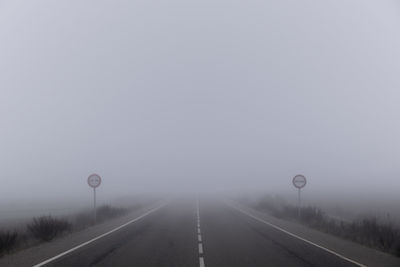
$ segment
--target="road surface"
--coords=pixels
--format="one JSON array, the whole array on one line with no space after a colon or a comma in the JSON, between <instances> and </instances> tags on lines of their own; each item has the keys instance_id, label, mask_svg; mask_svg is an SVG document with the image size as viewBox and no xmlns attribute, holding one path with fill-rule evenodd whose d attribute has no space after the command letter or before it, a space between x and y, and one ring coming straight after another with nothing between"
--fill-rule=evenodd
<instances>
[{"instance_id":1,"label":"road surface","mask_svg":"<svg viewBox=\"0 0 400 267\"><path fill-rule=\"evenodd\" d=\"M99 267L111 266L142 267L232 267L279 266L284 267L319 266L323 267L338 266L360 266L349 261L270 226L235 209L221 201L213 201L201 199L200 201L193 200L173 201L159 209L128 225L118 230L70 252L43 265L43 266L76 267L94 266Z\"/></svg>"}]
</instances>

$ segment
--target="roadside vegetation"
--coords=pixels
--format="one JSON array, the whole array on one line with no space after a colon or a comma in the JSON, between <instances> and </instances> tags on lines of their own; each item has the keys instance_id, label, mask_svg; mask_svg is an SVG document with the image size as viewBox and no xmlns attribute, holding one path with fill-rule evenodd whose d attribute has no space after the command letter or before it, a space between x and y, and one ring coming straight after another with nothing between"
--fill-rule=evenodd
<instances>
[{"instance_id":1,"label":"roadside vegetation","mask_svg":"<svg viewBox=\"0 0 400 267\"><path fill-rule=\"evenodd\" d=\"M117 217L126 214L128 210L124 208L119 208L106 205L105 205L98 207L96 217L97 223L100 223L107 220L107 219ZM93 213L91 212L82 212L78 214L77 214L73 220L74 222L74 229L79 230L83 229L93 224Z\"/></svg>"},{"instance_id":2,"label":"roadside vegetation","mask_svg":"<svg viewBox=\"0 0 400 267\"><path fill-rule=\"evenodd\" d=\"M18 236L18 234L16 230L11 231L7 230L9 231L0 231L0 256L1 256L5 253L9 253L10 251L14 249L17 244Z\"/></svg>"},{"instance_id":3,"label":"roadside vegetation","mask_svg":"<svg viewBox=\"0 0 400 267\"><path fill-rule=\"evenodd\" d=\"M79 231L93 225L93 212L88 210L77 214L66 217L62 217L44 216L32 218L32 220L26 223L25 227L19 227L18 229L6 230L0 230L0 257L19 249L23 249L43 242L49 242L59 237L74 231ZM97 223L103 222L109 219L124 215L129 211L140 208L140 205L136 205L129 208L121 208L104 205L97 208Z\"/></svg>"},{"instance_id":4,"label":"roadside vegetation","mask_svg":"<svg viewBox=\"0 0 400 267\"><path fill-rule=\"evenodd\" d=\"M72 226L70 222L66 219L56 218L49 216L44 216L37 218L33 218L32 222L27 225L28 232L32 234L34 238L38 239L38 240L47 242L52 240L56 237L64 233L64 232L71 231Z\"/></svg>"},{"instance_id":5,"label":"roadside vegetation","mask_svg":"<svg viewBox=\"0 0 400 267\"><path fill-rule=\"evenodd\" d=\"M257 209L266 212L275 217L285 219L297 221L312 228L350 240L366 246L380 250L400 257L400 226L390 222L381 221L376 217L371 216L351 221L345 221L329 217L319 208L311 206L301 207L300 218L298 215L298 210L297 206L287 204L269 197L266 197L251 205Z\"/></svg>"}]
</instances>

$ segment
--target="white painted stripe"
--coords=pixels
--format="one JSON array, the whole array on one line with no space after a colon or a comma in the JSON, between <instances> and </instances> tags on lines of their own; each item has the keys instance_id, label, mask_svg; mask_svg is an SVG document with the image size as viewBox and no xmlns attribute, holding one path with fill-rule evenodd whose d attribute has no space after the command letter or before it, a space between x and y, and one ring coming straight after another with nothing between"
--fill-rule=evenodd
<instances>
[{"instance_id":1,"label":"white painted stripe","mask_svg":"<svg viewBox=\"0 0 400 267\"><path fill-rule=\"evenodd\" d=\"M92 239L72 248L53 257L35 265L32 267L40 267L45 265L68 254L98 240L115 232L139 220L167 205L168 204L164 204L160 206L159 206L148 211L140 216L121 225L111 230Z\"/></svg>"},{"instance_id":2,"label":"white painted stripe","mask_svg":"<svg viewBox=\"0 0 400 267\"><path fill-rule=\"evenodd\" d=\"M203 250L202 239L200 225L200 220L199 205L199 201L197 197L196 207L197 211L197 224L198 240L199 244L198 245L199 254L201 255L203 254ZM204 258L201 256L199 256L199 266L201 267L205 267Z\"/></svg>"},{"instance_id":3,"label":"white painted stripe","mask_svg":"<svg viewBox=\"0 0 400 267\"><path fill-rule=\"evenodd\" d=\"M293 237L303 241L309 244L319 248L334 255L338 257L354 264L361 267L368 267L365 265L360 263L346 257L336 252L324 247L306 239L301 237L286 230L282 228L264 220L257 217L241 209L230 204L226 203L228 205L233 208L250 217L256 220L272 227L289 235Z\"/></svg>"},{"instance_id":4,"label":"white painted stripe","mask_svg":"<svg viewBox=\"0 0 400 267\"><path fill-rule=\"evenodd\" d=\"M203 257L199 257L199 266L201 267L205 267L204 260L204 258Z\"/></svg>"}]
</instances>

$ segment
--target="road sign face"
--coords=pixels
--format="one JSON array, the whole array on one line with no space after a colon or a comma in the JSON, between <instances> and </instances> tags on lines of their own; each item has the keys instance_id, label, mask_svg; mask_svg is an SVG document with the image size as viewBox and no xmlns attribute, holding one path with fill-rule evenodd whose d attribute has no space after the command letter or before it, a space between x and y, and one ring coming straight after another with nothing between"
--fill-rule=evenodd
<instances>
[{"instance_id":1,"label":"road sign face","mask_svg":"<svg viewBox=\"0 0 400 267\"><path fill-rule=\"evenodd\" d=\"M295 187L299 189L303 188L306 184L307 183L306 178L302 175L297 175L293 178L292 182Z\"/></svg>"},{"instance_id":2,"label":"road sign face","mask_svg":"<svg viewBox=\"0 0 400 267\"><path fill-rule=\"evenodd\" d=\"M100 176L96 174L93 174L89 176L87 181L90 187L96 188L97 187L101 184L101 178Z\"/></svg>"}]
</instances>

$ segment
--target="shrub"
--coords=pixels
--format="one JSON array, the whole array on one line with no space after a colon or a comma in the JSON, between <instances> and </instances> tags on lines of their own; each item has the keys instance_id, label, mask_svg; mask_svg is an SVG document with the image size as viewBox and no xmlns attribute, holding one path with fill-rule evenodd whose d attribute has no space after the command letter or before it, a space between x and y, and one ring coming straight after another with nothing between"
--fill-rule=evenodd
<instances>
[{"instance_id":1,"label":"shrub","mask_svg":"<svg viewBox=\"0 0 400 267\"><path fill-rule=\"evenodd\" d=\"M74 227L78 230L80 230L89 226L93 224L93 214L89 212L82 212L78 214L77 214L74 221Z\"/></svg>"},{"instance_id":2,"label":"shrub","mask_svg":"<svg viewBox=\"0 0 400 267\"><path fill-rule=\"evenodd\" d=\"M298 206L289 205L281 201L278 203L274 200L270 198L264 197L261 201L257 203L256 208L266 210L272 215L278 218L295 219L299 220L303 223L313 226L318 226L324 223L325 219L326 220L324 212L319 209L315 207L309 206L301 208L300 219L298 216Z\"/></svg>"},{"instance_id":3,"label":"shrub","mask_svg":"<svg viewBox=\"0 0 400 267\"><path fill-rule=\"evenodd\" d=\"M108 205L103 205L97 209L97 220L100 222L110 218L113 218L124 214L126 211L125 209L121 208L112 207Z\"/></svg>"},{"instance_id":4,"label":"shrub","mask_svg":"<svg viewBox=\"0 0 400 267\"><path fill-rule=\"evenodd\" d=\"M327 223L325 215L321 210L315 207L310 206L306 206L308 207L301 208L300 220L309 225L314 226L318 226L323 225Z\"/></svg>"},{"instance_id":5,"label":"shrub","mask_svg":"<svg viewBox=\"0 0 400 267\"><path fill-rule=\"evenodd\" d=\"M254 207L266 211L278 218L298 220L302 223L325 232L348 239L363 245L378 249L385 252L391 253L400 257L400 228L390 223L386 223L379 220L375 217L369 217L350 222L346 222L339 220L332 219L325 215L323 211L315 207L310 206L301 208L301 215L299 219L298 214L298 210L296 206L284 204L284 205L277 205L269 198L264 198Z\"/></svg>"},{"instance_id":6,"label":"shrub","mask_svg":"<svg viewBox=\"0 0 400 267\"><path fill-rule=\"evenodd\" d=\"M37 218L33 218L32 222L27 225L28 231L36 238L42 241L49 241L53 239L57 236L66 231L71 230L71 224L67 220L54 218L50 216L44 216Z\"/></svg>"},{"instance_id":7,"label":"shrub","mask_svg":"<svg viewBox=\"0 0 400 267\"><path fill-rule=\"evenodd\" d=\"M97 214L96 212L97 218L97 222L102 222L108 219L112 218L117 217L126 213L127 211L126 209L122 208L118 208L107 205L104 205L97 208ZM91 211L87 211L81 213L76 216L75 221L75 227L78 229L82 229L89 226L93 224L93 212Z\"/></svg>"},{"instance_id":8,"label":"shrub","mask_svg":"<svg viewBox=\"0 0 400 267\"><path fill-rule=\"evenodd\" d=\"M400 240L397 240L395 246L394 245L394 250L393 254L397 256L398 257L400 257Z\"/></svg>"},{"instance_id":9,"label":"shrub","mask_svg":"<svg viewBox=\"0 0 400 267\"><path fill-rule=\"evenodd\" d=\"M398 256L400 251L399 252L400 229L389 223L382 223L375 217L364 218L364 219L351 222L346 228L345 226L344 236L355 241L368 246L377 248L381 250L386 252L390 252Z\"/></svg>"},{"instance_id":10,"label":"shrub","mask_svg":"<svg viewBox=\"0 0 400 267\"><path fill-rule=\"evenodd\" d=\"M0 231L0 254L2 254L6 252L8 253L9 252L16 246L18 237L18 234L15 229L14 231Z\"/></svg>"}]
</instances>

